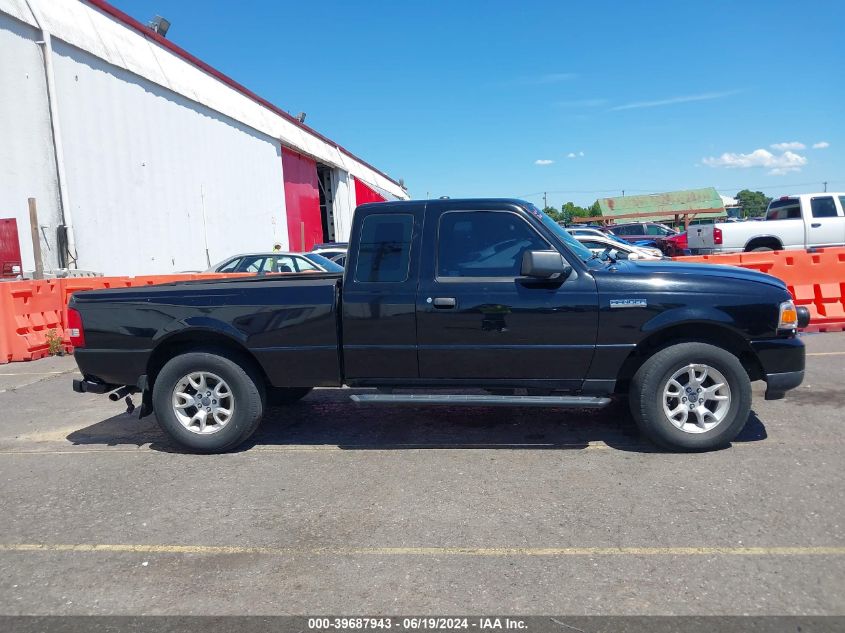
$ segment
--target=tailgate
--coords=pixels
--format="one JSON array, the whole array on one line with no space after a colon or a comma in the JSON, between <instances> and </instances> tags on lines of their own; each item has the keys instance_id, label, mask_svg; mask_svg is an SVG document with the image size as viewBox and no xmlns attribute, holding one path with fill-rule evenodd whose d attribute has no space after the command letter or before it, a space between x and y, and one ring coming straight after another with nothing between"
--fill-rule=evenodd
<instances>
[{"instance_id":1,"label":"tailgate","mask_svg":"<svg viewBox=\"0 0 845 633\"><path fill-rule=\"evenodd\" d=\"M690 225L687 232L688 242L688 248L694 252L705 250L709 251L715 249L713 234L714 224L705 224L703 225Z\"/></svg>"}]
</instances>

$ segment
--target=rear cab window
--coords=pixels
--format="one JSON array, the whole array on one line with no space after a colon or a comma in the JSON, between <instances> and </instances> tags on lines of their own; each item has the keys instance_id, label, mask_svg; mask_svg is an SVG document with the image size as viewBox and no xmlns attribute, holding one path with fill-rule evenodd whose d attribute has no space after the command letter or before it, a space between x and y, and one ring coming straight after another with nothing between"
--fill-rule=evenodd
<instances>
[{"instance_id":1,"label":"rear cab window","mask_svg":"<svg viewBox=\"0 0 845 633\"><path fill-rule=\"evenodd\" d=\"M355 268L355 281L367 283L400 283L408 280L411 243L414 221L413 214L397 213L369 214L362 223L357 261Z\"/></svg>"},{"instance_id":2,"label":"rear cab window","mask_svg":"<svg viewBox=\"0 0 845 633\"><path fill-rule=\"evenodd\" d=\"M771 202L767 211L766 216L766 221L774 220L801 219L800 199L795 198L789 198Z\"/></svg>"}]
</instances>

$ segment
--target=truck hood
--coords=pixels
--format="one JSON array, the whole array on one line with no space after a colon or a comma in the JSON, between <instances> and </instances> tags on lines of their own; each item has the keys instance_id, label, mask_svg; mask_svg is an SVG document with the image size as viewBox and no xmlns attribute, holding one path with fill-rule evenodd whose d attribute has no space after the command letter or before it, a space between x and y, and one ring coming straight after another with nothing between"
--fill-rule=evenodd
<instances>
[{"instance_id":1,"label":"truck hood","mask_svg":"<svg viewBox=\"0 0 845 633\"><path fill-rule=\"evenodd\" d=\"M733 266L692 263L653 261L623 261L617 262L616 266L624 272L638 273L651 275L684 276L704 276L738 280L763 284L784 290L788 288L783 281L773 276L753 270Z\"/></svg>"}]
</instances>

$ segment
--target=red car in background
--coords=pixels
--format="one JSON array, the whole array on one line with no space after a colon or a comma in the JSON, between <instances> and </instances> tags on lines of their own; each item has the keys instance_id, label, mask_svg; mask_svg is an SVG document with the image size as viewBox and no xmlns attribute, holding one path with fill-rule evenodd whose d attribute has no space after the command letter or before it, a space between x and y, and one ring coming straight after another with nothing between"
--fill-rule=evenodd
<instances>
[{"instance_id":1,"label":"red car in background","mask_svg":"<svg viewBox=\"0 0 845 633\"><path fill-rule=\"evenodd\" d=\"M660 249L665 255L672 256L682 255L687 248L686 233L681 233L663 224L654 222L636 222L632 223L618 224L606 227L606 230L626 241L636 244L654 246Z\"/></svg>"}]
</instances>

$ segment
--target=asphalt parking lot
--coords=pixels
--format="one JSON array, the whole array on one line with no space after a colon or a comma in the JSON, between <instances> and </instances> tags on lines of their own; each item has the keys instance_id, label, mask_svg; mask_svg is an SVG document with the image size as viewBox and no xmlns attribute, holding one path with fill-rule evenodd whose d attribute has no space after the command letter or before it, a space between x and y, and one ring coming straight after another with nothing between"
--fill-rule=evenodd
<instances>
[{"instance_id":1,"label":"asphalt parking lot","mask_svg":"<svg viewBox=\"0 0 845 633\"><path fill-rule=\"evenodd\" d=\"M595 412L561 410L380 408L348 404L349 390L317 390L296 406L272 410L253 443L240 452L218 456L175 454L151 417L139 421L103 396L72 394L73 360L62 358L0 366L0 614L490 614L845 614L845 502L843 436L845 334L807 335L808 369L805 384L782 401L765 402L756 383L753 413L739 440L730 449L698 455L665 454L640 441L620 408Z\"/></svg>"}]
</instances>

